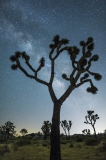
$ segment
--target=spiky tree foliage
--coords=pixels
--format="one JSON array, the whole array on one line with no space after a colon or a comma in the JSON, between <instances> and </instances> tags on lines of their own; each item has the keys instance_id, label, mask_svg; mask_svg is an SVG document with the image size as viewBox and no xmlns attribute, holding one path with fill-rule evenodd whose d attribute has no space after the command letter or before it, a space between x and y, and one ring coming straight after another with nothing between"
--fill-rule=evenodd
<instances>
[{"instance_id":1,"label":"spiky tree foliage","mask_svg":"<svg viewBox=\"0 0 106 160\"><path fill-rule=\"evenodd\" d=\"M90 124L91 124L93 128L95 137L97 139L96 131L94 126L96 122L97 119L99 119L98 114L94 114L96 115L92 114L95 112L90 110L86 112L89 114L86 116L85 117L86 121L83 123Z\"/></svg>"},{"instance_id":2,"label":"spiky tree foliage","mask_svg":"<svg viewBox=\"0 0 106 160\"><path fill-rule=\"evenodd\" d=\"M82 131L84 135L90 135L90 129L85 129Z\"/></svg>"},{"instance_id":3,"label":"spiky tree foliage","mask_svg":"<svg viewBox=\"0 0 106 160\"><path fill-rule=\"evenodd\" d=\"M46 140L48 135L50 135L51 129L51 123L48 121L44 121L43 126L41 128L44 135L44 140Z\"/></svg>"},{"instance_id":4,"label":"spiky tree foliage","mask_svg":"<svg viewBox=\"0 0 106 160\"><path fill-rule=\"evenodd\" d=\"M10 134L13 135L14 131L15 133L14 128L16 128L13 124L12 122L8 121L4 124L6 125L2 125L0 128L1 133L5 134L5 139L8 140Z\"/></svg>"},{"instance_id":5,"label":"spiky tree foliage","mask_svg":"<svg viewBox=\"0 0 106 160\"><path fill-rule=\"evenodd\" d=\"M21 128L20 134L21 132L22 136L24 136L29 132L24 128L22 130Z\"/></svg>"},{"instance_id":6,"label":"spiky tree foliage","mask_svg":"<svg viewBox=\"0 0 106 160\"><path fill-rule=\"evenodd\" d=\"M82 54L80 54L80 58L78 60L76 59L78 55L80 50L75 46L70 46L68 45L69 41L68 39L61 39L59 35L56 35L53 39L53 43L49 45L50 49L49 56L49 58L51 62L51 70L49 82L47 82L39 78L38 77L38 73L44 66L44 59L40 61L40 63L37 69L34 69L29 62L30 58L25 52L19 52L14 54L16 55L11 56L10 59L14 64L12 65L12 69L14 70L19 69L28 77L35 80L40 83L43 84L48 87L49 92L54 105L53 110L52 122L51 131L51 145L50 156L50 160L61 160L60 140L60 110L63 103L69 96L72 92L72 91L85 83L89 83L90 87L87 88L87 92L91 93L96 94L98 90L94 85L91 79L92 78L86 78L89 76L93 76L96 80L100 80L102 77L100 74L89 71L92 64L93 60L94 62L98 60L98 55L92 56L92 51L94 48L93 38L91 37L88 38L87 41L81 41L80 43L82 50ZM55 75L55 66L56 60L63 51L67 51L70 58L71 63L69 65L71 64L73 69L70 75L65 76L64 72L62 76L69 84L69 86L63 94L58 99L54 91L53 86L54 79ZM20 58L24 59L26 64L33 73L34 74L29 74L23 66L21 65ZM55 55L53 54L55 51Z\"/></svg>"},{"instance_id":7,"label":"spiky tree foliage","mask_svg":"<svg viewBox=\"0 0 106 160\"><path fill-rule=\"evenodd\" d=\"M83 132L82 133L87 136L91 134L90 131L90 129L85 129L81 131Z\"/></svg>"}]
</instances>

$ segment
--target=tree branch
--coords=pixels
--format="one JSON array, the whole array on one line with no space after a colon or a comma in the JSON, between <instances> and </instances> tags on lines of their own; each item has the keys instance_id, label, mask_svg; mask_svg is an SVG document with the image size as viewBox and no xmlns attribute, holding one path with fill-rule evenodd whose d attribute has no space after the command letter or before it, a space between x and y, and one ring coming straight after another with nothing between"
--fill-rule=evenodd
<instances>
[{"instance_id":1,"label":"tree branch","mask_svg":"<svg viewBox=\"0 0 106 160\"><path fill-rule=\"evenodd\" d=\"M54 79L54 73L55 75L54 70L54 60L51 60L51 74L49 83L52 84Z\"/></svg>"},{"instance_id":2,"label":"tree branch","mask_svg":"<svg viewBox=\"0 0 106 160\"><path fill-rule=\"evenodd\" d=\"M35 79L35 76L33 76L29 74L28 73L21 65L17 57L16 62L18 67L27 77Z\"/></svg>"},{"instance_id":3,"label":"tree branch","mask_svg":"<svg viewBox=\"0 0 106 160\"><path fill-rule=\"evenodd\" d=\"M82 81L74 86L76 87L74 88L77 88L83 84L87 82L90 82L91 86L94 86L91 79L87 79L87 80Z\"/></svg>"},{"instance_id":4,"label":"tree branch","mask_svg":"<svg viewBox=\"0 0 106 160\"><path fill-rule=\"evenodd\" d=\"M70 94L74 89L76 87L72 85L70 85L66 91L64 93L59 99L60 103L62 104Z\"/></svg>"},{"instance_id":5,"label":"tree branch","mask_svg":"<svg viewBox=\"0 0 106 160\"><path fill-rule=\"evenodd\" d=\"M47 82L42 80L37 77L37 70L35 73L35 77L34 77L36 81L47 86L49 85Z\"/></svg>"},{"instance_id":6,"label":"tree branch","mask_svg":"<svg viewBox=\"0 0 106 160\"><path fill-rule=\"evenodd\" d=\"M28 61L25 62L31 70L35 73L36 71L29 63Z\"/></svg>"}]
</instances>

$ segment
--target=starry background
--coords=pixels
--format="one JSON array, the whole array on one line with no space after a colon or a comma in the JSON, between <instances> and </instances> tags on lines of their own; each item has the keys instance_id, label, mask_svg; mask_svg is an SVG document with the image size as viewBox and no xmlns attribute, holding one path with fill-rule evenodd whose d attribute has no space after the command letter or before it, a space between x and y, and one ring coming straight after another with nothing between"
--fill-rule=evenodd
<instances>
[{"instance_id":1,"label":"starry background","mask_svg":"<svg viewBox=\"0 0 106 160\"><path fill-rule=\"evenodd\" d=\"M96 81L93 79L94 84L99 90L96 96L86 92L86 88L90 85L87 83L74 90L68 98L63 104L61 110L61 120L71 120L73 124L70 133L73 134L78 133L82 133L82 130L87 128L91 130L91 134L93 131L92 127L88 124L84 124L85 118L87 114L87 110L94 110L94 113L99 115L100 119L96 121L96 125L95 126L97 133L103 132L106 128L106 0L88 0L90 1L82 0L57 0L59 1L51 0L20 0L16 1L12 0L0 0L0 91L0 125L4 125L5 122L10 121L15 123L17 134L23 128L27 129L29 133L41 131L41 127L44 121L48 120L51 121L53 110L53 104L48 91L47 87L32 80L27 77L19 70L15 71L11 70L11 62L8 58L16 52L14 51L25 51L29 54L31 58L30 62L36 69L39 63L39 60L42 56L46 59L45 66L39 73L39 78L40 78L48 82L50 73L50 62L48 57L50 50L49 45L52 41L53 37L57 34L59 34L61 38L66 38L70 40L70 45L76 45L80 49L79 43L82 39L86 41L88 37L94 37L95 48L92 53L99 55L99 60L92 65L91 70L92 71L102 74L102 81ZM67 74L71 72L70 61L68 54L62 53L58 59L55 64L55 80L53 84L54 89L57 97L59 98L64 92L69 84L65 80L61 78L62 73L67 73ZM25 66L23 60L22 62L23 66ZM64 132L61 127L61 133Z\"/></svg>"}]
</instances>

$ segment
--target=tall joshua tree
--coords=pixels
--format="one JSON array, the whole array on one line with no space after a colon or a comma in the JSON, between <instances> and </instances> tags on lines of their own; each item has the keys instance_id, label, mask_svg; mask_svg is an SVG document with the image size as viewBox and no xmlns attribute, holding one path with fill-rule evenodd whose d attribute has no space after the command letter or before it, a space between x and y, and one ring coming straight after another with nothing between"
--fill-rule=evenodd
<instances>
[{"instance_id":1,"label":"tall joshua tree","mask_svg":"<svg viewBox=\"0 0 106 160\"><path fill-rule=\"evenodd\" d=\"M97 139L96 131L94 126L96 122L97 119L99 119L98 114L93 115L94 111L90 111L92 110L86 112L89 114L86 116L85 117L86 121L83 123L90 124L91 124L93 128L95 137Z\"/></svg>"},{"instance_id":2,"label":"tall joshua tree","mask_svg":"<svg viewBox=\"0 0 106 160\"><path fill-rule=\"evenodd\" d=\"M44 140L46 140L48 135L50 135L51 127L51 123L48 121L44 121L42 128L41 128L44 135Z\"/></svg>"},{"instance_id":3,"label":"tall joshua tree","mask_svg":"<svg viewBox=\"0 0 106 160\"><path fill-rule=\"evenodd\" d=\"M19 69L28 77L48 87L49 92L53 103L53 114L52 118L51 135L51 145L50 156L50 160L61 160L60 141L60 110L63 103L69 96L72 92L75 89L88 82L91 86L87 88L87 91L93 93L93 94L97 93L98 90L94 85L92 81L89 77L89 75L93 76L96 80L100 80L101 79L101 75L90 71L90 68L92 64L92 61L97 61L99 57L97 56L99 55L93 55L92 57L92 53L91 53L94 48L93 38L89 37L86 42L82 41L81 40L80 44L82 48L82 52L81 57L77 61L76 58L79 53L79 49L75 46L68 46L69 40L67 39L60 39L60 35L56 35L53 39L53 43L48 47L50 47L49 58L51 62L51 70L49 82L47 82L39 78L38 77L38 72L44 67L45 63L45 59L42 57L39 62L40 63L37 69L34 69L29 60L30 60L30 56L29 56L24 52L17 52L9 58L12 62L16 62L10 67L14 70ZM62 75L63 79L67 81L69 84L69 86L60 98L57 98L53 88L53 83L55 75L55 64L56 60L63 51L67 51L70 58L71 63L68 65L72 64L72 72L67 76L64 72ZM34 74L29 74L27 71L21 64L20 58L24 59L26 64L33 73Z\"/></svg>"}]
</instances>

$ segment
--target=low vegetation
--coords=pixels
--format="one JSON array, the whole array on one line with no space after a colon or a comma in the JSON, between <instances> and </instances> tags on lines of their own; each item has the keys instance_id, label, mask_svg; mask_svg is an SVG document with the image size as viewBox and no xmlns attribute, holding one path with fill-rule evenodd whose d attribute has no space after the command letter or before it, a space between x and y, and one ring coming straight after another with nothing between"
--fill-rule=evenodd
<instances>
[{"instance_id":1,"label":"low vegetation","mask_svg":"<svg viewBox=\"0 0 106 160\"><path fill-rule=\"evenodd\" d=\"M0 144L0 160L49 160L50 146L50 141L49 139L45 140L41 139L32 139L24 137L19 137L21 138L10 139L5 142L2 142L2 144ZM73 138L71 136L70 140L62 139L61 140L61 146L62 160L77 160L75 159L82 160L104 160L104 159L106 156L106 148L104 139L102 138L98 141L94 138L88 137L90 138L83 137L82 139L81 137Z\"/></svg>"}]
</instances>

